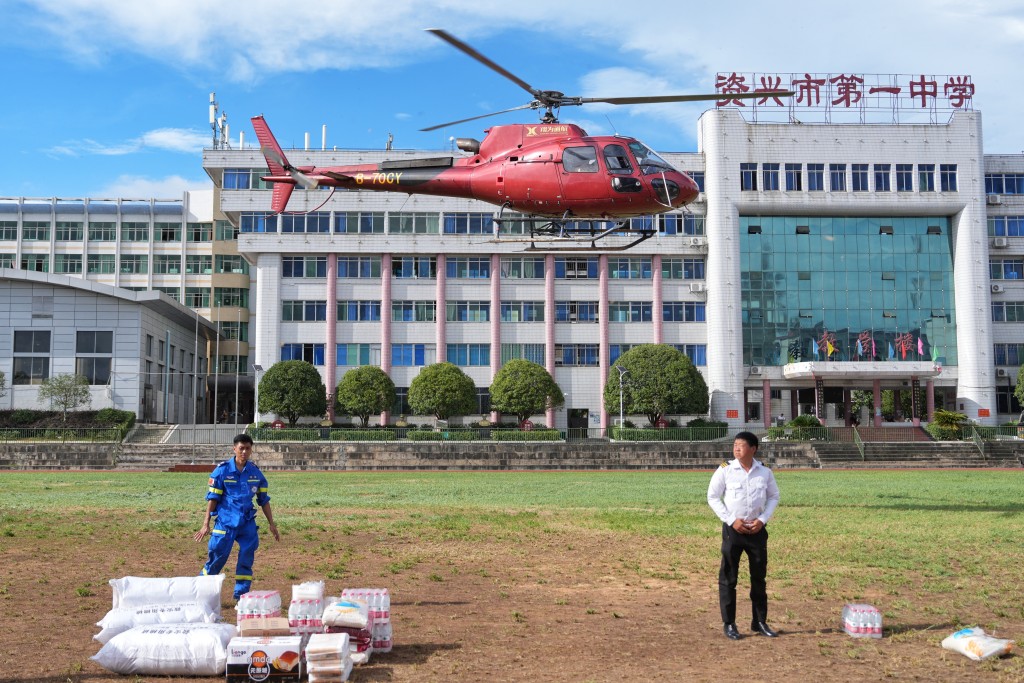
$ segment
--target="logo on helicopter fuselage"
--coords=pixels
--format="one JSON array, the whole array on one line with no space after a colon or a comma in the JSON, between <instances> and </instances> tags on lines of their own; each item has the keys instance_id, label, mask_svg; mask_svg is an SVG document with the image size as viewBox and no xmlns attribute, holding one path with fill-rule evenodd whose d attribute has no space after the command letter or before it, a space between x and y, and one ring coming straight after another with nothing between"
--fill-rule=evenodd
<instances>
[{"instance_id":1,"label":"logo on helicopter fuselage","mask_svg":"<svg viewBox=\"0 0 1024 683\"><path fill-rule=\"evenodd\" d=\"M550 135L557 134L569 134L569 125L540 125L532 126L526 125L526 136Z\"/></svg>"}]
</instances>

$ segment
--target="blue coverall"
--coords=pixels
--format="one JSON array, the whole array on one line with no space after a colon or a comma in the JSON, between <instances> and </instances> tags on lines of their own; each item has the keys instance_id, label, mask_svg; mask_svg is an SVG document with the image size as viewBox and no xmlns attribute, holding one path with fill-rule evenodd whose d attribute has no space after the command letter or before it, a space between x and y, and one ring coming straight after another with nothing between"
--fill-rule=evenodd
<instances>
[{"instance_id":1,"label":"blue coverall","mask_svg":"<svg viewBox=\"0 0 1024 683\"><path fill-rule=\"evenodd\" d=\"M219 464L211 474L206 499L219 501L214 513L215 519L208 546L209 558L202 571L202 575L219 574L227 561L233 545L237 541L239 548L235 576L234 596L236 600L250 589L253 578L252 569L255 552L259 545L258 528L255 520L256 508L252 503L253 495L260 507L270 502L267 479L255 464L249 461L240 472L233 458Z\"/></svg>"}]
</instances>

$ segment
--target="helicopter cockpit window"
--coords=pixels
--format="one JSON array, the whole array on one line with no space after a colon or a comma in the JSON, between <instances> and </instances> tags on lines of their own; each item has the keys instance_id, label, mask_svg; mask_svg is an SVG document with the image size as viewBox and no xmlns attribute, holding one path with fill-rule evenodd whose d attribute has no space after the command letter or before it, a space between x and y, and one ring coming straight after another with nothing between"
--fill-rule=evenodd
<instances>
[{"instance_id":1,"label":"helicopter cockpit window","mask_svg":"<svg viewBox=\"0 0 1024 683\"><path fill-rule=\"evenodd\" d=\"M629 146L637 160L643 175L659 174L663 172L676 170L670 164L663 159L655 152L639 141L629 142Z\"/></svg>"},{"instance_id":2,"label":"helicopter cockpit window","mask_svg":"<svg viewBox=\"0 0 1024 683\"><path fill-rule=\"evenodd\" d=\"M604 147L605 162L607 166L609 173L620 175L628 175L632 173L632 164L626 149L620 145L616 144L610 144Z\"/></svg>"},{"instance_id":3,"label":"helicopter cockpit window","mask_svg":"<svg viewBox=\"0 0 1024 683\"><path fill-rule=\"evenodd\" d=\"M573 147L564 149L562 156L562 161L565 172L570 173L596 173L598 169L596 148L589 146Z\"/></svg>"}]
</instances>

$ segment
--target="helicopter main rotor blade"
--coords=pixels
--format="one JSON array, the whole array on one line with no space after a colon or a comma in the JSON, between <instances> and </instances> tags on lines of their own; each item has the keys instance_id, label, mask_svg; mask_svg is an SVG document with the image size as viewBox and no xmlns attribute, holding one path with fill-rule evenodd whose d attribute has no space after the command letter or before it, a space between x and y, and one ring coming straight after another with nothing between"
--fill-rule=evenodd
<instances>
[{"instance_id":1,"label":"helicopter main rotor blade","mask_svg":"<svg viewBox=\"0 0 1024 683\"><path fill-rule=\"evenodd\" d=\"M535 97L540 98L542 93L521 79L483 55L467 44L456 38L442 29L432 28L427 30L459 50L481 63L510 80Z\"/></svg>"},{"instance_id":2,"label":"helicopter main rotor blade","mask_svg":"<svg viewBox=\"0 0 1024 683\"><path fill-rule=\"evenodd\" d=\"M606 103L618 105L679 102L762 98L779 97L788 97L794 95L794 91L776 90L761 91L741 93L726 93L656 96L626 97L596 98L573 98L573 102L562 104Z\"/></svg>"},{"instance_id":3,"label":"helicopter main rotor blade","mask_svg":"<svg viewBox=\"0 0 1024 683\"><path fill-rule=\"evenodd\" d=\"M444 123L421 129L420 132L428 132L449 126L493 116L519 110L540 108L540 103L532 103L523 105L500 111L480 115Z\"/></svg>"}]
</instances>

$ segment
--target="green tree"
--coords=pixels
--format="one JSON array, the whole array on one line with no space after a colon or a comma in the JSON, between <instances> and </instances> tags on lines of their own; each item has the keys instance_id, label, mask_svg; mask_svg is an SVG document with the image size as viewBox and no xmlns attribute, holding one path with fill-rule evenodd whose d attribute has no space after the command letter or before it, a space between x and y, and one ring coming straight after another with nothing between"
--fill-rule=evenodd
<instances>
[{"instance_id":1,"label":"green tree","mask_svg":"<svg viewBox=\"0 0 1024 683\"><path fill-rule=\"evenodd\" d=\"M874 416L874 398L873 391L867 390L853 390L852 395L852 410L856 415L863 407L867 407L870 415ZM895 392L889 388L881 391L882 401L882 416L885 421L895 421ZM912 416L912 396L910 388L900 392L900 400L901 416L905 418ZM919 405L919 412L923 407Z\"/></svg>"},{"instance_id":2,"label":"green tree","mask_svg":"<svg viewBox=\"0 0 1024 683\"><path fill-rule=\"evenodd\" d=\"M380 413L391 408L394 404L396 396L395 385L389 376L378 366L363 366L346 371L336 388L335 405L338 412L358 416L364 428L368 426L371 415Z\"/></svg>"},{"instance_id":3,"label":"green tree","mask_svg":"<svg viewBox=\"0 0 1024 683\"><path fill-rule=\"evenodd\" d=\"M709 394L706 382L701 374L686 355L669 345L644 344L635 347L620 356L612 367L604 388L604 407L610 412L618 413L620 402L619 384L620 376L616 366L629 370L622 383L623 411L628 414L645 414L653 427L659 419L669 414L700 415L707 413L709 405Z\"/></svg>"},{"instance_id":4,"label":"green tree","mask_svg":"<svg viewBox=\"0 0 1024 683\"><path fill-rule=\"evenodd\" d=\"M313 365L305 361L294 360L279 362L270 367L263 376L259 384L259 412L264 413L272 413L285 417L289 423L293 427L301 416L321 416L326 412L327 404L325 387L319 373Z\"/></svg>"},{"instance_id":5,"label":"green tree","mask_svg":"<svg viewBox=\"0 0 1024 683\"><path fill-rule=\"evenodd\" d=\"M1014 391L1014 396L1018 401L1021 406L1024 406L1024 365L1022 365L1018 372L1016 385ZM1019 423L1024 420L1024 410L1022 410L1021 415L1018 420Z\"/></svg>"},{"instance_id":6,"label":"green tree","mask_svg":"<svg viewBox=\"0 0 1024 683\"><path fill-rule=\"evenodd\" d=\"M490 387L491 405L493 409L504 413L515 414L521 423L530 416L564 404L564 396L560 388L547 370L538 364L525 360L518 359L507 362L497 373Z\"/></svg>"},{"instance_id":7,"label":"green tree","mask_svg":"<svg viewBox=\"0 0 1024 683\"><path fill-rule=\"evenodd\" d=\"M6 377L4 372L0 370L0 398L6 396L7 390Z\"/></svg>"},{"instance_id":8,"label":"green tree","mask_svg":"<svg viewBox=\"0 0 1024 683\"><path fill-rule=\"evenodd\" d=\"M63 422L67 420L67 413L81 406L89 407L91 403L91 398L88 379L82 375L70 374L60 374L43 380L38 393L38 402L50 401L51 406L62 411Z\"/></svg>"},{"instance_id":9,"label":"green tree","mask_svg":"<svg viewBox=\"0 0 1024 683\"><path fill-rule=\"evenodd\" d=\"M425 366L409 385L408 402L415 414L424 415L433 415L438 419L446 420L450 417L469 414L475 412L476 404L476 388L473 380L454 364L443 362Z\"/></svg>"}]
</instances>

